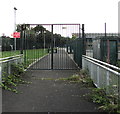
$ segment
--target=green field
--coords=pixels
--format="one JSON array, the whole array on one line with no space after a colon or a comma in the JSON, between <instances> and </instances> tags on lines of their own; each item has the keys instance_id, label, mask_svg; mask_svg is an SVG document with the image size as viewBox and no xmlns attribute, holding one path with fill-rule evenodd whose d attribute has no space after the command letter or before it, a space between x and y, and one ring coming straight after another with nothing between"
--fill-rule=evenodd
<instances>
[{"instance_id":1,"label":"green field","mask_svg":"<svg viewBox=\"0 0 120 114\"><path fill-rule=\"evenodd\" d=\"M13 56L18 55L20 54L20 50L16 50L18 51L3 51L2 54L2 58Z\"/></svg>"},{"instance_id":2,"label":"green field","mask_svg":"<svg viewBox=\"0 0 120 114\"><path fill-rule=\"evenodd\" d=\"M24 51L24 59L27 66L38 59L47 54L47 50L39 49L31 49L33 50L28 50ZM25 57L25 55L26 55L26 56Z\"/></svg>"},{"instance_id":3,"label":"green field","mask_svg":"<svg viewBox=\"0 0 120 114\"><path fill-rule=\"evenodd\" d=\"M41 57L47 54L48 53L47 50L39 49L32 49L30 50L25 50L23 51L23 55L26 66L27 66ZM3 51L2 54L2 58L7 57L18 55L20 54L20 50L16 50L18 51Z\"/></svg>"}]
</instances>

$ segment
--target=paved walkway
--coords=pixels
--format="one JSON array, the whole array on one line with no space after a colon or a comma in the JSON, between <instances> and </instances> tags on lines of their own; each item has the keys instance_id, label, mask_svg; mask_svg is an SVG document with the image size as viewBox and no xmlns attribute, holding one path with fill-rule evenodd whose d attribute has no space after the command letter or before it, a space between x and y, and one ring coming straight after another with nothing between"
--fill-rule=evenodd
<instances>
[{"instance_id":1,"label":"paved walkway","mask_svg":"<svg viewBox=\"0 0 120 114\"><path fill-rule=\"evenodd\" d=\"M93 112L97 111L97 105L93 104L94 103L89 102L83 98L83 94L84 95L89 92L89 89L85 87L83 87L81 83L70 83L63 81L58 80L60 81L51 80L51 77L53 79L57 79L61 77L68 77L78 72L78 70L33 70L29 71L29 70L24 74L23 75L24 79L28 81L32 81L32 84L24 84L17 86L18 90L22 93L16 94L9 91L3 90L3 112ZM40 80L40 78L50 78L49 80ZM75 65L75 64L70 67L71 68L77 65ZM73 61L71 60L72 61L71 63L73 64ZM69 60L71 59L66 59Z\"/></svg>"},{"instance_id":2,"label":"paved walkway","mask_svg":"<svg viewBox=\"0 0 120 114\"><path fill-rule=\"evenodd\" d=\"M53 53L53 69L63 69L61 70L66 69L72 69L70 70L74 69L78 69L78 67L72 59L72 57L70 57L67 53L64 48L59 48L58 50L57 48L57 53ZM34 64L34 65L29 68L31 69L39 69L37 70L42 69L47 69L45 70L50 69L51 69L51 53L48 54L48 55L44 57L40 60L35 63L37 64Z\"/></svg>"}]
</instances>

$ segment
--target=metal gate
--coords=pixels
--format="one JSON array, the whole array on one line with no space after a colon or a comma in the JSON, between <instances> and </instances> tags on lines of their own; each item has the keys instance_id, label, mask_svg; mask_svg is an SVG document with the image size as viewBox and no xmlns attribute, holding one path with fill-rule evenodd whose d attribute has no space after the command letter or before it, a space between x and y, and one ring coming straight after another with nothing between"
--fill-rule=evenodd
<instances>
[{"instance_id":1,"label":"metal gate","mask_svg":"<svg viewBox=\"0 0 120 114\"><path fill-rule=\"evenodd\" d=\"M65 70L72 69L78 69L78 66L74 60L74 48L73 49L70 45L69 47L69 42L74 42L75 39L80 38L80 24L23 24L25 25L20 25L22 29L21 30L21 53L24 53L24 60L26 64L26 66L33 70L37 70L58 69L67 69ZM82 45L81 43L80 45ZM74 47L76 46L72 46ZM82 53L82 50L81 51Z\"/></svg>"}]
</instances>

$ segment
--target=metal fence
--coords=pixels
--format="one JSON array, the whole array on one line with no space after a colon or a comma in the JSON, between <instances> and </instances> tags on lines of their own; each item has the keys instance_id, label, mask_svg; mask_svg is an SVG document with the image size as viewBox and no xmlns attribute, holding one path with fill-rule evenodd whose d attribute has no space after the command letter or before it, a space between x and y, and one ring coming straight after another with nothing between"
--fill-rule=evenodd
<instances>
[{"instance_id":1,"label":"metal fence","mask_svg":"<svg viewBox=\"0 0 120 114\"><path fill-rule=\"evenodd\" d=\"M65 70L78 69L78 67L70 57L72 56L70 55L69 57L69 55L66 51L68 41L70 41L76 38L77 37L72 34L76 32L80 34L80 24L23 24L25 25L20 25L21 39L22 40L21 44L21 53L24 49L25 60L24 58L26 64L31 63L32 60L40 60L36 62L37 63L33 65L28 69L35 70L52 70L50 69L59 70ZM40 57L44 56L44 55L48 54L44 58L40 59ZM32 54L29 50L29 49L34 50ZM78 45L77 41L74 45ZM29 58L29 54L31 53L32 57L30 56ZM81 56L81 60L82 62L82 58Z\"/></svg>"},{"instance_id":2,"label":"metal fence","mask_svg":"<svg viewBox=\"0 0 120 114\"><path fill-rule=\"evenodd\" d=\"M105 35L105 33L85 33L86 43L86 55L92 57L93 57L93 49L96 50L96 48L94 48L93 43L93 39L95 42L95 39L97 39L101 38L101 40L104 39ZM117 43L118 57L117 59L120 60L120 34L116 33L106 33L106 37L108 38L112 38L111 42L112 41L116 39L114 38L117 38ZM103 47L101 48L100 49L104 48L104 46L100 46ZM113 42L112 44L112 49L113 47ZM96 53L99 55L100 55L100 53ZM114 56L110 58L116 57ZM105 49L107 49L106 46ZM113 55L111 54L110 54L111 56ZM97 45L96 42L95 44ZM111 52L113 49L110 51ZM94 55L96 54L95 52ZM113 52L115 52L114 50Z\"/></svg>"},{"instance_id":3,"label":"metal fence","mask_svg":"<svg viewBox=\"0 0 120 114\"><path fill-rule=\"evenodd\" d=\"M89 74L91 78L96 86L96 87L100 88L104 88L105 89L107 94L115 94L120 95L120 82L119 84L120 80L120 72L119 74L120 68L117 67L106 63L90 57L83 55L82 58L82 67L83 69L87 69L89 72Z\"/></svg>"},{"instance_id":4,"label":"metal fence","mask_svg":"<svg viewBox=\"0 0 120 114\"><path fill-rule=\"evenodd\" d=\"M16 64L23 63L23 55L21 54L22 55L18 55L4 58L0 58L0 81L2 81L2 75L3 73L10 74L11 74L12 70L11 71L11 66L13 63Z\"/></svg>"},{"instance_id":5,"label":"metal fence","mask_svg":"<svg viewBox=\"0 0 120 114\"><path fill-rule=\"evenodd\" d=\"M82 66L82 60L83 46L83 42L82 38L77 38L73 40L72 40L67 43L67 51L70 56L70 54L74 57L72 57L75 62L78 66L80 69Z\"/></svg>"}]
</instances>

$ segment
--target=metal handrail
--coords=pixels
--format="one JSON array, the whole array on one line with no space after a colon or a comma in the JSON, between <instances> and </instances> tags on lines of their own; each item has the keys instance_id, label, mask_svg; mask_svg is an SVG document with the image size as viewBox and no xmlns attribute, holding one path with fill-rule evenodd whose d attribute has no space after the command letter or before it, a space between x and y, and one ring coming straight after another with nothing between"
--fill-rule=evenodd
<instances>
[{"instance_id":1,"label":"metal handrail","mask_svg":"<svg viewBox=\"0 0 120 114\"><path fill-rule=\"evenodd\" d=\"M119 70L120 72L120 68L115 66L101 61L94 58L88 56L82 55L84 57L96 62L103 65L107 67L109 67L113 69L118 71Z\"/></svg>"},{"instance_id":2,"label":"metal handrail","mask_svg":"<svg viewBox=\"0 0 120 114\"><path fill-rule=\"evenodd\" d=\"M87 58L85 58L86 60L94 64L107 70L108 70L108 71L120 76L120 73L107 67L95 62L96 61L93 61ZM84 57L84 56L83 55L83 57Z\"/></svg>"},{"instance_id":3,"label":"metal handrail","mask_svg":"<svg viewBox=\"0 0 120 114\"><path fill-rule=\"evenodd\" d=\"M5 60L12 59L14 58L23 56L23 54L19 54L21 55L9 56L11 57L0 58L0 62Z\"/></svg>"},{"instance_id":4,"label":"metal handrail","mask_svg":"<svg viewBox=\"0 0 120 114\"><path fill-rule=\"evenodd\" d=\"M2 63L4 63L8 62L13 61L21 58L19 57L17 57L15 58L3 61L0 61L0 65Z\"/></svg>"},{"instance_id":5,"label":"metal handrail","mask_svg":"<svg viewBox=\"0 0 120 114\"><path fill-rule=\"evenodd\" d=\"M107 94L109 95L114 94L119 94L120 87L119 83L120 85L120 72L118 71L120 68L117 67L101 61L84 55L82 57L82 69L87 69L89 71L89 75L90 77L93 81L94 85L98 88L105 88L106 95ZM113 87L115 84L116 88Z\"/></svg>"}]
</instances>

